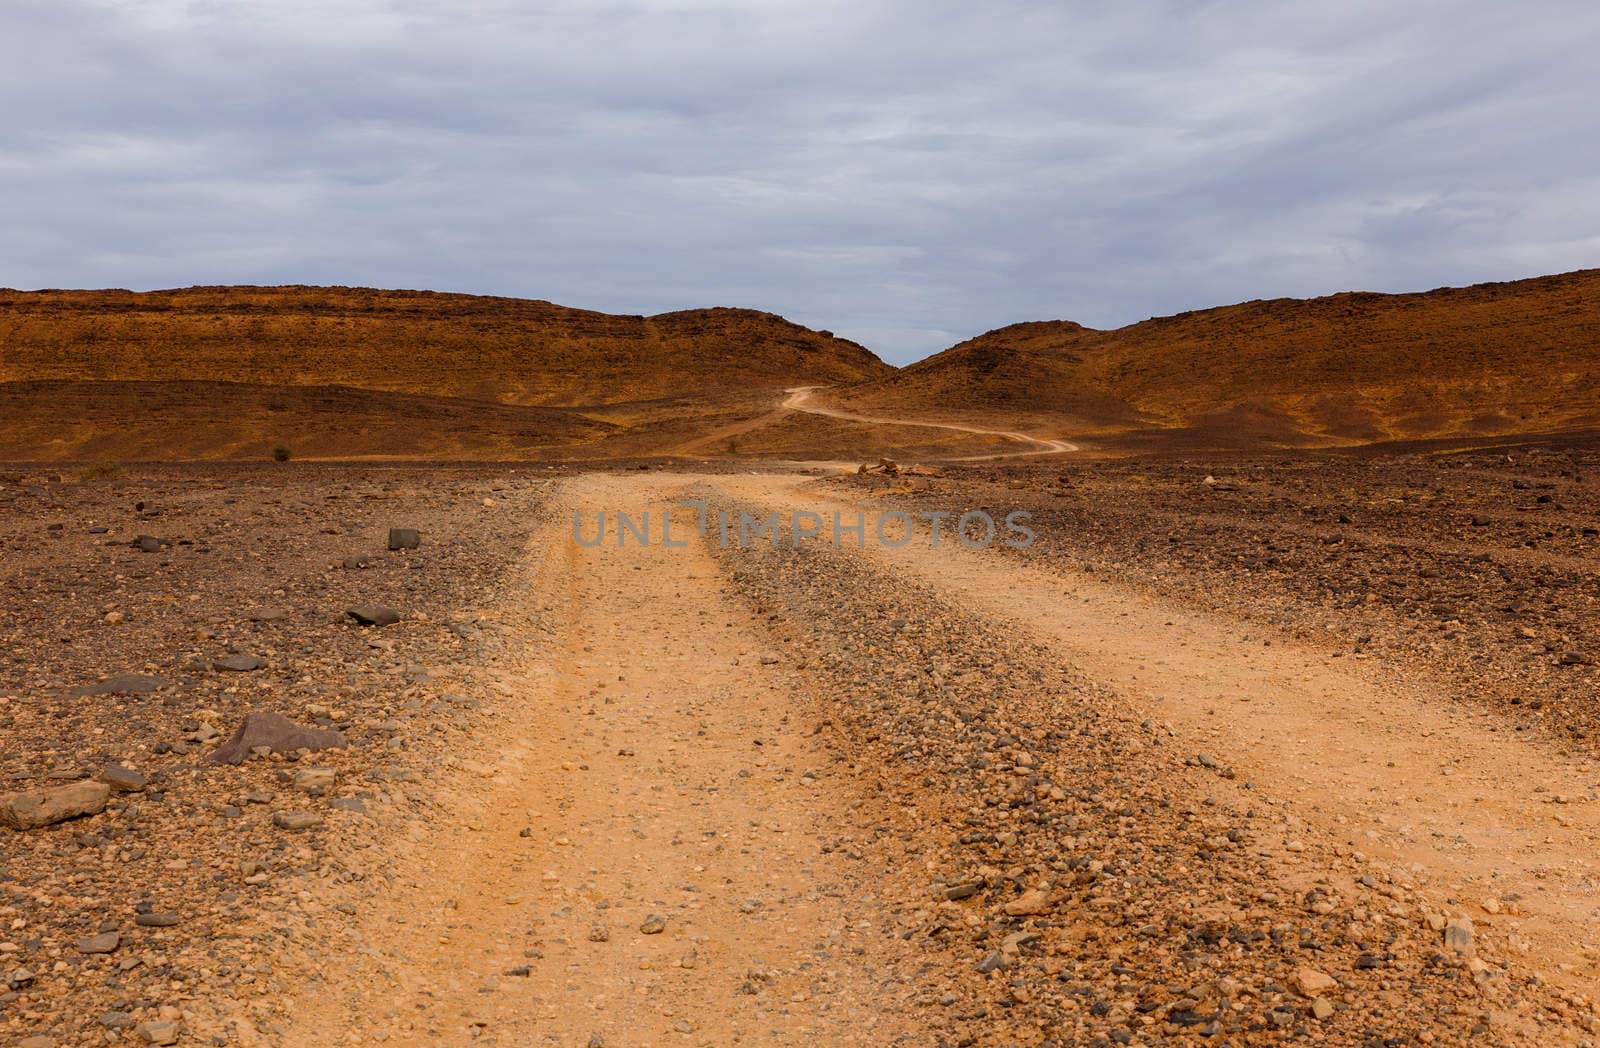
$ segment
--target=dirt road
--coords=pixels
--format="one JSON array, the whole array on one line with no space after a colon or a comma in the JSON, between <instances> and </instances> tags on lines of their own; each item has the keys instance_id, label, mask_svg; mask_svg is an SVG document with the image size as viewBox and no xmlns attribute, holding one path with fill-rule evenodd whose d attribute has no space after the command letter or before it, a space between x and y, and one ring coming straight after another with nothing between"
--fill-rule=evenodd
<instances>
[{"instance_id":1,"label":"dirt road","mask_svg":"<svg viewBox=\"0 0 1600 1048\"><path fill-rule=\"evenodd\" d=\"M530 551L520 659L506 667L496 724L446 772L431 830L395 847L400 874L351 929L349 950L321 961L284 1044L817 1045L1157 1043L1190 1030L1256 1044L1308 1036L1321 1043L1580 1043L1593 1019L1593 766L1497 728L1378 666L1333 666L1324 654L1090 580L1037 571L959 547L723 549L695 532L693 511L673 509L676 549L608 539L592 549L573 541L573 513L591 537L598 512L658 513L693 495L727 507L854 511L794 478L646 475L587 475L562 481L555 514Z\"/></svg>"},{"instance_id":2,"label":"dirt road","mask_svg":"<svg viewBox=\"0 0 1600 1048\"><path fill-rule=\"evenodd\" d=\"M910 426L939 429L979 435L1000 437L1029 446L1033 450L1003 454L971 457L971 461L1032 455L1042 455L1074 452L1080 449L1076 444L1062 440L1042 438L1015 431L1005 431L959 424L865 415L831 408L812 402L816 390L825 387L807 386L790 389L781 405L781 411L798 411L848 421L876 425L900 427Z\"/></svg>"}]
</instances>

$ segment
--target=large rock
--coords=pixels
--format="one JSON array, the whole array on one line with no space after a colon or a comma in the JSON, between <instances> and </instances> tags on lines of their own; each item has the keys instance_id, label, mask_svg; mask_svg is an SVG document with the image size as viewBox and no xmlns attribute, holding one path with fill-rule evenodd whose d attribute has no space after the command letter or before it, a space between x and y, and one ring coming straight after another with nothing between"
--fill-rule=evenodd
<instances>
[{"instance_id":1,"label":"large rock","mask_svg":"<svg viewBox=\"0 0 1600 1048\"><path fill-rule=\"evenodd\" d=\"M19 830L35 829L79 817L97 814L104 810L110 793L110 787L103 782L82 781L60 786L0 795L0 824Z\"/></svg>"},{"instance_id":2,"label":"large rock","mask_svg":"<svg viewBox=\"0 0 1600 1048\"><path fill-rule=\"evenodd\" d=\"M347 610L347 615L363 626L388 626L399 622L401 617L399 611L393 608L378 606L357 606Z\"/></svg>"},{"instance_id":3,"label":"large rock","mask_svg":"<svg viewBox=\"0 0 1600 1048\"><path fill-rule=\"evenodd\" d=\"M224 744L209 755L208 760L236 765L248 758L255 748L264 747L272 752L289 753L302 749L315 750L346 747L347 743L341 732L325 729L305 728L276 713L270 712L258 712L247 715L234 735Z\"/></svg>"}]
</instances>

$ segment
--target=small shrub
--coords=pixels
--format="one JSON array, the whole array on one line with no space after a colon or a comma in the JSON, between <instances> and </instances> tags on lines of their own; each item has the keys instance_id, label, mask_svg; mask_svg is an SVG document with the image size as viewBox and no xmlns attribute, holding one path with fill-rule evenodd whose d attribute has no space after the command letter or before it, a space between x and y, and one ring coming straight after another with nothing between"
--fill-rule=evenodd
<instances>
[{"instance_id":1,"label":"small shrub","mask_svg":"<svg viewBox=\"0 0 1600 1048\"><path fill-rule=\"evenodd\" d=\"M113 462L102 462L87 467L80 471L78 479L82 481L88 481L106 479L117 479L123 476L124 470L120 464Z\"/></svg>"},{"instance_id":2,"label":"small shrub","mask_svg":"<svg viewBox=\"0 0 1600 1048\"><path fill-rule=\"evenodd\" d=\"M279 445L273 448L271 453L273 461L282 463L289 461L292 457L292 452L287 446Z\"/></svg>"}]
</instances>

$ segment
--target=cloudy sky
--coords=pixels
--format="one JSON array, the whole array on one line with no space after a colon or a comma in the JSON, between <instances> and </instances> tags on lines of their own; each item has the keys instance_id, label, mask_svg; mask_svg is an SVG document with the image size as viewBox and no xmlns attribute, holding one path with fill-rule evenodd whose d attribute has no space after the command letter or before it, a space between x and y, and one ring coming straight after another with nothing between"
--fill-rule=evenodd
<instances>
[{"instance_id":1,"label":"cloudy sky","mask_svg":"<svg viewBox=\"0 0 1600 1048\"><path fill-rule=\"evenodd\" d=\"M1546 3L1174 0L1165 3L965 0L0 0L0 286L159 288L204 283L336 283L510 294L629 314L726 303L766 309L855 338L900 364L1005 322L1061 317L1103 327L1230 301L1351 289L1412 290L1600 266L1600 6L1589 0Z\"/></svg>"}]
</instances>

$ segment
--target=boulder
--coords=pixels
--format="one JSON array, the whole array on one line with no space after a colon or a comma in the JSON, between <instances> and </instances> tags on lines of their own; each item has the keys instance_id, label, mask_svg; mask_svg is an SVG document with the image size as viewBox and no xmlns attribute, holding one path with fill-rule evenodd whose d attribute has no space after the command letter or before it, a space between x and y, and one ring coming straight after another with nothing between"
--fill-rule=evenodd
<instances>
[{"instance_id":1,"label":"boulder","mask_svg":"<svg viewBox=\"0 0 1600 1048\"><path fill-rule=\"evenodd\" d=\"M61 786L25 791L0 796L0 824L19 830L35 829L75 818L97 814L104 810L110 793L110 787L105 783L85 780Z\"/></svg>"},{"instance_id":2,"label":"boulder","mask_svg":"<svg viewBox=\"0 0 1600 1048\"><path fill-rule=\"evenodd\" d=\"M296 724L280 714L269 712L258 712L247 715L233 736L209 755L211 761L236 765L241 763L258 747L264 747L272 752L289 753L302 749L315 750L347 747L344 735L336 730L306 728Z\"/></svg>"},{"instance_id":3,"label":"boulder","mask_svg":"<svg viewBox=\"0 0 1600 1048\"><path fill-rule=\"evenodd\" d=\"M386 626L400 622L400 612L393 608L378 606L357 606L347 610L346 614L363 626Z\"/></svg>"}]
</instances>

